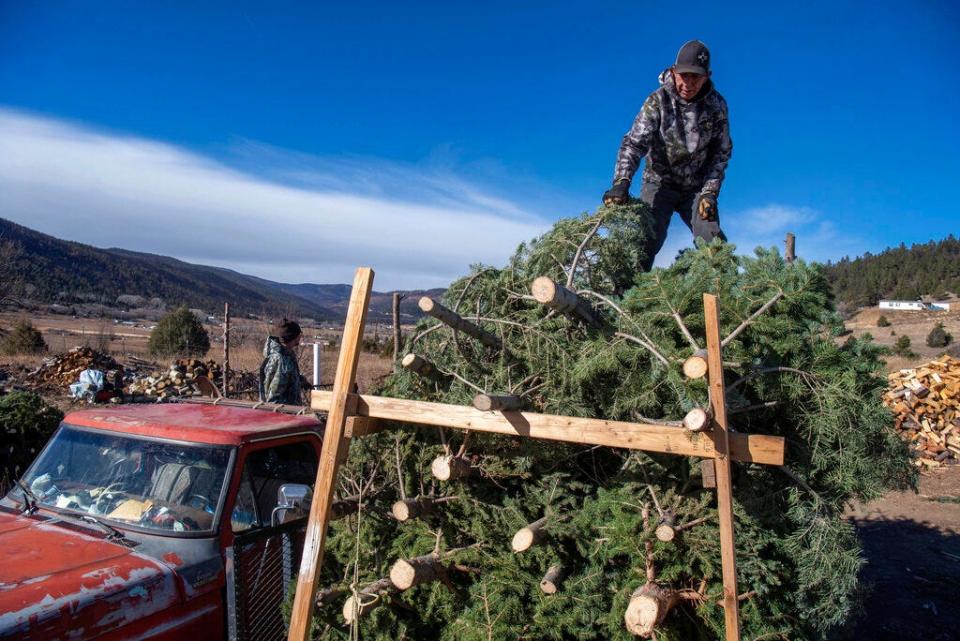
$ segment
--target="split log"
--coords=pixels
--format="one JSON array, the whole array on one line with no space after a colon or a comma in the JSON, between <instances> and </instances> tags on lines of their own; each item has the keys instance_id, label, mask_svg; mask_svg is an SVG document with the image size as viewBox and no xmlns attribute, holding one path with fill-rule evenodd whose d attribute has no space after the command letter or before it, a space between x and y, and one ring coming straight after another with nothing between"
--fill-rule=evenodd
<instances>
[{"instance_id":1,"label":"split log","mask_svg":"<svg viewBox=\"0 0 960 641\"><path fill-rule=\"evenodd\" d=\"M383 596L396 590L389 578L382 578L364 587L355 595L351 595L346 601L342 610L343 617L348 625L376 608L383 603Z\"/></svg>"},{"instance_id":2,"label":"split log","mask_svg":"<svg viewBox=\"0 0 960 641\"><path fill-rule=\"evenodd\" d=\"M566 574L565 568L561 565L553 565L547 570L540 583L540 588L543 593L548 595L558 593Z\"/></svg>"},{"instance_id":3,"label":"split log","mask_svg":"<svg viewBox=\"0 0 960 641\"><path fill-rule=\"evenodd\" d=\"M531 523L517 531L512 540L511 546L513 551L519 553L527 550L544 539L546 533L543 529L548 520L546 516Z\"/></svg>"},{"instance_id":4,"label":"split log","mask_svg":"<svg viewBox=\"0 0 960 641\"><path fill-rule=\"evenodd\" d=\"M691 379L696 379L701 378L706 375L708 369L707 358L707 353L705 349L700 349L684 361L683 366L683 371L686 376Z\"/></svg>"},{"instance_id":5,"label":"split log","mask_svg":"<svg viewBox=\"0 0 960 641\"><path fill-rule=\"evenodd\" d=\"M431 472L435 478L441 481L446 481L459 479L468 477L473 474L474 469L470 463L464 458L451 455L441 455L433 460L431 467Z\"/></svg>"},{"instance_id":6,"label":"split log","mask_svg":"<svg viewBox=\"0 0 960 641\"><path fill-rule=\"evenodd\" d=\"M431 379L440 382L445 381L448 377L437 369L434 363L414 353L408 353L402 359L401 364L404 368L417 374L422 377Z\"/></svg>"},{"instance_id":7,"label":"split log","mask_svg":"<svg viewBox=\"0 0 960 641\"><path fill-rule=\"evenodd\" d=\"M443 569L439 556L432 553L407 560L403 558L395 562L390 571L390 579L392 583L398 590L403 591L421 584L440 580Z\"/></svg>"},{"instance_id":8,"label":"split log","mask_svg":"<svg viewBox=\"0 0 960 641\"><path fill-rule=\"evenodd\" d=\"M710 428L712 421L712 408L705 409L701 408L694 408L687 413L683 420L684 427L693 432L698 432L706 430Z\"/></svg>"},{"instance_id":9,"label":"split log","mask_svg":"<svg viewBox=\"0 0 960 641\"><path fill-rule=\"evenodd\" d=\"M464 319L457 313L428 297L421 297L418 304L422 311L454 329L470 336L491 348L500 348L501 344L499 339L493 334L473 323Z\"/></svg>"},{"instance_id":10,"label":"split log","mask_svg":"<svg viewBox=\"0 0 960 641\"><path fill-rule=\"evenodd\" d=\"M593 326L600 325L591 305L574 292L545 276L540 276L534 280L531 286L531 293L538 302L549 307L554 310Z\"/></svg>"},{"instance_id":11,"label":"split log","mask_svg":"<svg viewBox=\"0 0 960 641\"><path fill-rule=\"evenodd\" d=\"M624 616L626 628L633 634L645 638L650 638L653 634L655 629L664 619L669 612L683 597L675 590L654 582L648 582L633 592Z\"/></svg>"},{"instance_id":12,"label":"split log","mask_svg":"<svg viewBox=\"0 0 960 641\"><path fill-rule=\"evenodd\" d=\"M473 406L477 409L483 411L516 411L521 409L522 401L519 396L513 395L500 395L478 394L473 398Z\"/></svg>"}]
</instances>

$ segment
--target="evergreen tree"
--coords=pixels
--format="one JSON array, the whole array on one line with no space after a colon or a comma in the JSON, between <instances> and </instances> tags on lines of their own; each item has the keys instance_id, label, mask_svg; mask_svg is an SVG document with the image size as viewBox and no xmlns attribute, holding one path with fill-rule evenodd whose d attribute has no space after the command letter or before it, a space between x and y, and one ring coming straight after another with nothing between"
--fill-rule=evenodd
<instances>
[{"instance_id":1,"label":"evergreen tree","mask_svg":"<svg viewBox=\"0 0 960 641\"><path fill-rule=\"evenodd\" d=\"M906 334L898 337L897 341L895 342L893 350L895 354L902 357L911 358L917 355L911 350L911 340Z\"/></svg>"},{"instance_id":2,"label":"evergreen tree","mask_svg":"<svg viewBox=\"0 0 960 641\"><path fill-rule=\"evenodd\" d=\"M151 355L159 357L203 357L210 348L209 335L196 316L184 306L173 310L160 319L157 325L151 333L148 342L148 349Z\"/></svg>"},{"instance_id":3,"label":"evergreen tree","mask_svg":"<svg viewBox=\"0 0 960 641\"><path fill-rule=\"evenodd\" d=\"M7 355L36 354L46 352L48 348L40 332L28 320L21 320L3 339L0 343L0 353Z\"/></svg>"},{"instance_id":4,"label":"evergreen tree","mask_svg":"<svg viewBox=\"0 0 960 641\"><path fill-rule=\"evenodd\" d=\"M736 257L733 246L718 241L683 252L672 266L643 274L638 270L647 229L645 208L637 202L559 221L546 235L520 247L504 268L477 266L447 289L442 303L495 335L503 347L490 348L429 318L422 321L404 347L436 365L433 378L402 370L390 377L379 392L387 396L469 405L477 392L519 395L524 409L545 413L673 424L693 408L708 406L707 383L684 377L680 363L704 342L703 291L719 294L730 420L738 432L783 435L788 445L785 468L738 463L733 470L739 580L744 638L821 639L852 612L862 556L854 528L842 516L850 501L875 499L890 489L911 487L915 470L879 396L885 387L880 348L868 338L835 340L842 330L822 268L799 260L789 266L775 250L757 249L752 257ZM660 586L677 600L655 630L660 641L722 638L720 549L714 490L702 487L699 459L485 434L442 433L436 428L405 426L355 441L341 477L342 496L360 494L365 508L332 524L320 584L334 590L356 591L364 612L353 628L364 639L631 639L623 620L631 596L653 571ZM529 296L531 282L542 275L567 285L589 304L593 325L546 308ZM437 553L440 579L400 592L387 580L394 562ZM341 597L319 607L317 631L327 638L346 638ZM526 551L513 553L510 540L519 529L545 518L540 542ZM386 514L398 498L433 507L421 517L400 522ZM453 457L463 475L443 482L430 472L437 457ZM552 566L562 566L565 578L556 594L544 594L540 581ZM660 520L691 525L668 541L654 535Z\"/></svg>"},{"instance_id":5,"label":"evergreen tree","mask_svg":"<svg viewBox=\"0 0 960 641\"><path fill-rule=\"evenodd\" d=\"M885 315L881 315L878 319L877 324L878 327L889 327L891 324Z\"/></svg>"},{"instance_id":6,"label":"evergreen tree","mask_svg":"<svg viewBox=\"0 0 960 641\"><path fill-rule=\"evenodd\" d=\"M0 397L0 451L3 455L0 459L0 494L6 493L14 481L19 479L56 429L63 418L63 413L56 407L48 404L37 394L26 392L16 392Z\"/></svg>"},{"instance_id":7,"label":"evergreen tree","mask_svg":"<svg viewBox=\"0 0 960 641\"><path fill-rule=\"evenodd\" d=\"M947 332L944 327L942 322L937 322L926 337L926 342L927 346L936 348L945 347L952 341L952 335Z\"/></svg>"}]
</instances>

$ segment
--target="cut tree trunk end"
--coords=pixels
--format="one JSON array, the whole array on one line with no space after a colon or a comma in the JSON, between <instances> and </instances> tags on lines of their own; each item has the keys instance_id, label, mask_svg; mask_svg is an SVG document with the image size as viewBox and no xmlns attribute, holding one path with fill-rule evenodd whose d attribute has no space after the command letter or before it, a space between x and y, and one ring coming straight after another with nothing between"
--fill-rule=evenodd
<instances>
[{"instance_id":1,"label":"cut tree trunk end","mask_svg":"<svg viewBox=\"0 0 960 641\"><path fill-rule=\"evenodd\" d=\"M383 603L383 595L396 590L389 578L382 578L362 588L355 596L351 595L346 601L341 611L348 626Z\"/></svg>"},{"instance_id":2,"label":"cut tree trunk end","mask_svg":"<svg viewBox=\"0 0 960 641\"><path fill-rule=\"evenodd\" d=\"M391 509L391 513L397 521L403 522L426 515L433 512L437 501L427 498L420 498L401 500L394 503Z\"/></svg>"},{"instance_id":3,"label":"cut tree trunk end","mask_svg":"<svg viewBox=\"0 0 960 641\"><path fill-rule=\"evenodd\" d=\"M547 521L547 517L542 517L517 531L512 540L511 546L513 551L519 553L527 550L544 539L546 534L543 528Z\"/></svg>"},{"instance_id":4,"label":"cut tree trunk end","mask_svg":"<svg viewBox=\"0 0 960 641\"><path fill-rule=\"evenodd\" d=\"M441 382L448 377L439 371L433 363L425 358L413 353L408 353L402 359L401 364L404 368L417 374L422 377Z\"/></svg>"},{"instance_id":5,"label":"cut tree trunk end","mask_svg":"<svg viewBox=\"0 0 960 641\"><path fill-rule=\"evenodd\" d=\"M702 349L697 351L683 362L683 371L686 376L691 379L699 379L706 375L708 370L707 357L706 349Z\"/></svg>"},{"instance_id":6,"label":"cut tree trunk end","mask_svg":"<svg viewBox=\"0 0 960 641\"><path fill-rule=\"evenodd\" d=\"M598 324L595 314L590 304L575 293L546 276L540 276L534 280L531 286L531 293L538 302L549 307L554 310L592 325Z\"/></svg>"},{"instance_id":7,"label":"cut tree trunk end","mask_svg":"<svg viewBox=\"0 0 960 641\"><path fill-rule=\"evenodd\" d=\"M522 405L522 401L517 395L500 395L478 394L473 398L473 406L477 409L483 411L515 411L520 409Z\"/></svg>"},{"instance_id":8,"label":"cut tree trunk end","mask_svg":"<svg viewBox=\"0 0 960 641\"><path fill-rule=\"evenodd\" d=\"M693 432L698 432L706 430L710 428L712 420L712 409L694 408L687 413L683 420L684 427Z\"/></svg>"},{"instance_id":9,"label":"cut tree trunk end","mask_svg":"<svg viewBox=\"0 0 960 641\"><path fill-rule=\"evenodd\" d=\"M663 516L655 530L655 535L657 539L663 542L667 542L671 541L676 537L677 531L675 517L673 514L668 512Z\"/></svg>"},{"instance_id":10,"label":"cut tree trunk end","mask_svg":"<svg viewBox=\"0 0 960 641\"><path fill-rule=\"evenodd\" d=\"M464 333L479 341L488 347L495 348L500 348L501 344L499 338L475 324L466 320L456 313L428 297L421 297L418 304L422 311L454 329Z\"/></svg>"},{"instance_id":11,"label":"cut tree trunk end","mask_svg":"<svg viewBox=\"0 0 960 641\"><path fill-rule=\"evenodd\" d=\"M562 565L553 565L547 570L540 583L540 589L545 594L551 595L558 592L565 577L566 572Z\"/></svg>"},{"instance_id":12,"label":"cut tree trunk end","mask_svg":"<svg viewBox=\"0 0 960 641\"><path fill-rule=\"evenodd\" d=\"M633 634L645 638L650 638L658 625L662 622L671 609L678 603L681 597L677 591L654 582L648 582L636 590L631 597L624 616L626 628Z\"/></svg>"},{"instance_id":13,"label":"cut tree trunk end","mask_svg":"<svg viewBox=\"0 0 960 641\"><path fill-rule=\"evenodd\" d=\"M392 583L398 590L403 591L424 583L432 582L440 579L440 575L442 571L442 565L439 558L434 553L407 560L403 558L395 562L390 571L390 579Z\"/></svg>"},{"instance_id":14,"label":"cut tree trunk end","mask_svg":"<svg viewBox=\"0 0 960 641\"><path fill-rule=\"evenodd\" d=\"M433 460L431 467L431 472L435 478L441 481L447 481L465 478L473 475L474 469L465 458L451 455L441 455Z\"/></svg>"}]
</instances>

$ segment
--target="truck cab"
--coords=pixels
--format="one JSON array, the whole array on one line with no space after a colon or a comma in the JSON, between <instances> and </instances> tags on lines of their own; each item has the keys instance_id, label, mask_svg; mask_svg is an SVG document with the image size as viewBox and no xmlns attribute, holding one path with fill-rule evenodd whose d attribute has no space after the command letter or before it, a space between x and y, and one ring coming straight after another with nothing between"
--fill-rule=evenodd
<instances>
[{"instance_id":1,"label":"truck cab","mask_svg":"<svg viewBox=\"0 0 960 641\"><path fill-rule=\"evenodd\" d=\"M298 416L255 409L186 403L85 410L69 413L25 475L0 502L0 639L49 640L286 639L281 607L298 566L322 440L322 423L312 415Z\"/></svg>"}]
</instances>

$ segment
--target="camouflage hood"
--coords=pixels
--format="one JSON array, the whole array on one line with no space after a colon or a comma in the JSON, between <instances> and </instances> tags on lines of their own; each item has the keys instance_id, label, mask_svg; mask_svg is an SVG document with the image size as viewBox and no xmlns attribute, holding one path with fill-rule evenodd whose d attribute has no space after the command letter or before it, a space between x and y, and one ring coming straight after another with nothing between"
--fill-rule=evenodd
<instances>
[{"instance_id":1,"label":"camouflage hood","mask_svg":"<svg viewBox=\"0 0 960 641\"><path fill-rule=\"evenodd\" d=\"M646 99L629 132L624 136L618 156L614 180L632 180L642 158L646 158L644 181L664 183L676 189L718 195L732 152L726 102L710 80L693 100L687 101L679 97L669 67L659 75L660 87Z\"/></svg>"},{"instance_id":2,"label":"camouflage hood","mask_svg":"<svg viewBox=\"0 0 960 641\"><path fill-rule=\"evenodd\" d=\"M279 337L269 336L264 347L264 358L259 371L259 396L261 401L297 405L301 403L300 379L299 368L295 355L281 344Z\"/></svg>"}]
</instances>

